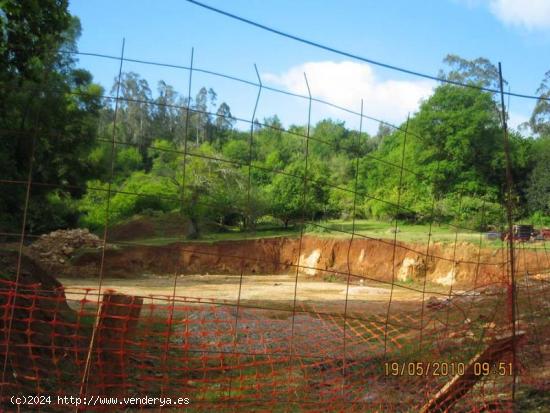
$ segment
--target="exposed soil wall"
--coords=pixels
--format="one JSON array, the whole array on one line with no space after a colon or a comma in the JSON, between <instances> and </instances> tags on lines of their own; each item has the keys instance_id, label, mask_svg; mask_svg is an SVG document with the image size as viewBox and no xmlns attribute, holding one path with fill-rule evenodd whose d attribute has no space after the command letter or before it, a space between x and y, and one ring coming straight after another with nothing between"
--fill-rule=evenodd
<instances>
[{"instance_id":1,"label":"exposed soil wall","mask_svg":"<svg viewBox=\"0 0 550 413\"><path fill-rule=\"evenodd\" d=\"M105 253L104 276L129 277L147 272L151 273L234 274L262 274L293 273L299 264L299 271L310 276L323 277L333 275L345 278L349 274L389 281L393 278L403 281L427 277L428 281L444 284L471 284L475 281L486 283L506 281L506 251L495 249L485 249L480 252L477 246L465 243L456 245L442 244L431 245L428 254L426 245L398 243L394 248L392 240L377 240L358 238L353 240L322 238L306 236L301 240L294 238L275 238L211 243L178 243L165 246L134 246L117 249L108 249ZM72 272L78 275L86 273L93 275L99 269L100 253L90 252L74 258ZM534 251L523 250L519 259L522 270L526 268L533 273L548 265L547 259L541 263L539 254ZM79 267L87 271L78 271Z\"/></svg>"}]
</instances>

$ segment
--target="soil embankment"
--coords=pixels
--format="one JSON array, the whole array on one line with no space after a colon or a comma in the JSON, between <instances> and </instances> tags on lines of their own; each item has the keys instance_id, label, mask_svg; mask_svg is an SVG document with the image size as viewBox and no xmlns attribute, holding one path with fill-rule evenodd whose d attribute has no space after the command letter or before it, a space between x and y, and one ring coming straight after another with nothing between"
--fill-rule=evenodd
<instances>
[{"instance_id":1,"label":"soil embankment","mask_svg":"<svg viewBox=\"0 0 550 413\"><path fill-rule=\"evenodd\" d=\"M142 273L175 274L275 274L294 273L298 267L301 273L320 278L331 276L345 278L349 274L385 281L398 280L403 281L427 278L428 281L446 285L455 284L470 285L475 282L482 283L502 282L507 279L506 251L499 249L481 249L469 243L453 244L432 244L428 250L425 245L398 243L394 246L392 240L355 239L350 243L350 239L335 239L306 236L301 241L296 238L275 238L207 243L176 243L164 246L149 246L135 245L105 250L104 273L105 277L131 277ZM74 258L64 276L90 274L97 274L101 258L100 251L82 253ZM532 250L523 250L519 258L520 269L535 273L548 264L547 257Z\"/></svg>"},{"instance_id":2,"label":"soil embankment","mask_svg":"<svg viewBox=\"0 0 550 413\"><path fill-rule=\"evenodd\" d=\"M83 361L86 352L73 351L80 348L86 349L90 332L88 328L77 323L77 313L70 308L67 302L62 284L48 273L40 264L25 254L19 255L18 250L0 249L0 306L3 316L0 320L0 339L3 344L1 356L6 359L6 389L14 395L18 391L29 393L36 390L40 379L40 386L49 385L53 388L41 387L45 392L54 391L57 378L51 375L52 371L59 371L61 365L64 371L76 371Z\"/></svg>"}]
</instances>

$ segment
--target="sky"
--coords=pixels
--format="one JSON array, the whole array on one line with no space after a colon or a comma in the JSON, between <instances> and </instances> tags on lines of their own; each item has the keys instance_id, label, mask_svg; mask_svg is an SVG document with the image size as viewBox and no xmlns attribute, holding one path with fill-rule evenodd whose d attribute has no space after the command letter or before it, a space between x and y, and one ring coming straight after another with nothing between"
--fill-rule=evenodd
<instances>
[{"instance_id":1,"label":"sky","mask_svg":"<svg viewBox=\"0 0 550 413\"><path fill-rule=\"evenodd\" d=\"M80 51L120 56L124 37L126 58L189 66L193 47L193 67L213 71L258 83L255 65L263 85L299 94L308 95L304 72L313 97L359 112L363 101L363 114L398 125L418 109L420 102L431 95L437 82L383 68L296 42L215 13L183 0L71 0L70 11L81 19L82 33L78 46ZM496 63L500 61L511 92L534 94L550 65L550 0L225 0L200 0L209 5L286 32L369 59L436 76L444 66L442 60L450 53L469 59L484 57ZM256 111L257 87L194 71L190 95L194 96L201 87L213 88L218 95L218 103L227 102L234 116L241 119L235 126L246 129L253 115L259 120L277 114L285 127L294 124L305 125L308 120L308 101L262 89ZM183 97L188 95L189 71L125 62L122 71L135 71L146 79L154 91L159 80L172 84ZM82 56L78 64L92 72L96 81L104 86L108 94L118 71L118 61ZM311 123L328 117L346 122L348 128L360 128L359 116L314 102L311 109ZM529 118L535 101L511 97L507 100L511 126L515 127ZM366 120L361 126L366 132L375 133L379 123Z\"/></svg>"}]
</instances>

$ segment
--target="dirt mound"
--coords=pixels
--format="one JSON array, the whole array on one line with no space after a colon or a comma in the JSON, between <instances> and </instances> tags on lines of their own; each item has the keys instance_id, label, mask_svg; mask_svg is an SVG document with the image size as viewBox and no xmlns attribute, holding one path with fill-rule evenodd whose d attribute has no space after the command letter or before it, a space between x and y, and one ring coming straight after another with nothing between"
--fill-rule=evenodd
<instances>
[{"instance_id":1,"label":"dirt mound","mask_svg":"<svg viewBox=\"0 0 550 413\"><path fill-rule=\"evenodd\" d=\"M47 271L54 274L60 274L65 272L65 268L73 256L83 249L99 249L102 245L102 240L94 234L90 233L88 229L73 229L71 230L58 230L41 236L38 240L30 245L29 252L32 257L40 261Z\"/></svg>"},{"instance_id":2,"label":"dirt mound","mask_svg":"<svg viewBox=\"0 0 550 413\"><path fill-rule=\"evenodd\" d=\"M140 218L134 220L116 225L109 229L109 239L115 241L123 241L144 238L151 238L155 236L155 227L149 218Z\"/></svg>"},{"instance_id":3,"label":"dirt mound","mask_svg":"<svg viewBox=\"0 0 550 413\"><path fill-rule=\"evenodd\" d=\"M145 216L136 216L128 221L115 225L109 228L108 239L111 241L124 241L151 238L174 237L185 237L189 231L189 224L188 219L177 213L169 213L157 217Z\"/></svg>"},{"instance_id":4,"label":"dirt mound","mask_svg":"<svg viewBox=\"0 0 550 413\"><path fill-rule=\"evenodd\" d=\"M88 229L74 229L70 230L59 230L43 235L30 246L35 250L38 251L42 259L55 260L61 262L63 256L67 257L74 253L75 249L82 248L97 248L102 245L102 241L97 235L90 233Z\"/></svg>"},{"instance_id":5,"label":"dirt mound","mask_svg":"<svg viewBox=\"0 0 550 413\"><path fill-rule=\"evenodd\" d=\"M77 361L69 355L71 349L82 345L83 335L75 335L74 321L77 315L68 306L62 286L56 279L48 275L42 266L29 257L23 254L20 261L18 251L0 250L0 310L5 316L0 319L0 342L5 343L9 340L9 347L6 377L7 387L25 388L29 390L36 389L36 377L49 377L52 369L59 368L58 364L67 369L76 367ZM0 352L0 357L5 358L6 345ZM17 286L16 281L18 262L20 268ZM11 333L7 333L11 326Z\"/></svg>"}]
</instances>

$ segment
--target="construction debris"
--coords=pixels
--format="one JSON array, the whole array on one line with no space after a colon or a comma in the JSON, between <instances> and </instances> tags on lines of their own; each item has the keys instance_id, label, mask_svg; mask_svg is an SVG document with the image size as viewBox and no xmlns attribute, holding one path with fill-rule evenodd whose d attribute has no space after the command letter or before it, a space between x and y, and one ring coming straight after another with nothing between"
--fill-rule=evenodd
<instances>
[{"instance_id":1,"label":"construction debris","mask_svg":"<svg viewBox=\"0 0 550 413\"><path fill-rule=\"evenodd\" d=\"M42 236L30 246L32 254L46 266L54 266L67 264L70 259L79 249L86 248L100 248L102 245L102 240L94 234L90 233L88 229L74 229L70 230L58 230Z\"/></svg>"},{"instance_id":2,"label":"construction debris","mask_svg":"<svg viewBox=\"0 0 550 413\"><path fill-rule=\"evenodd\" d=\"M451 303L451 299L449 298L439 299L435 296L431 296L427 301L427 305L426 303L427 308L434 310L438 310L446 307L450 305Z\"/></svg>"}]
</instances>

